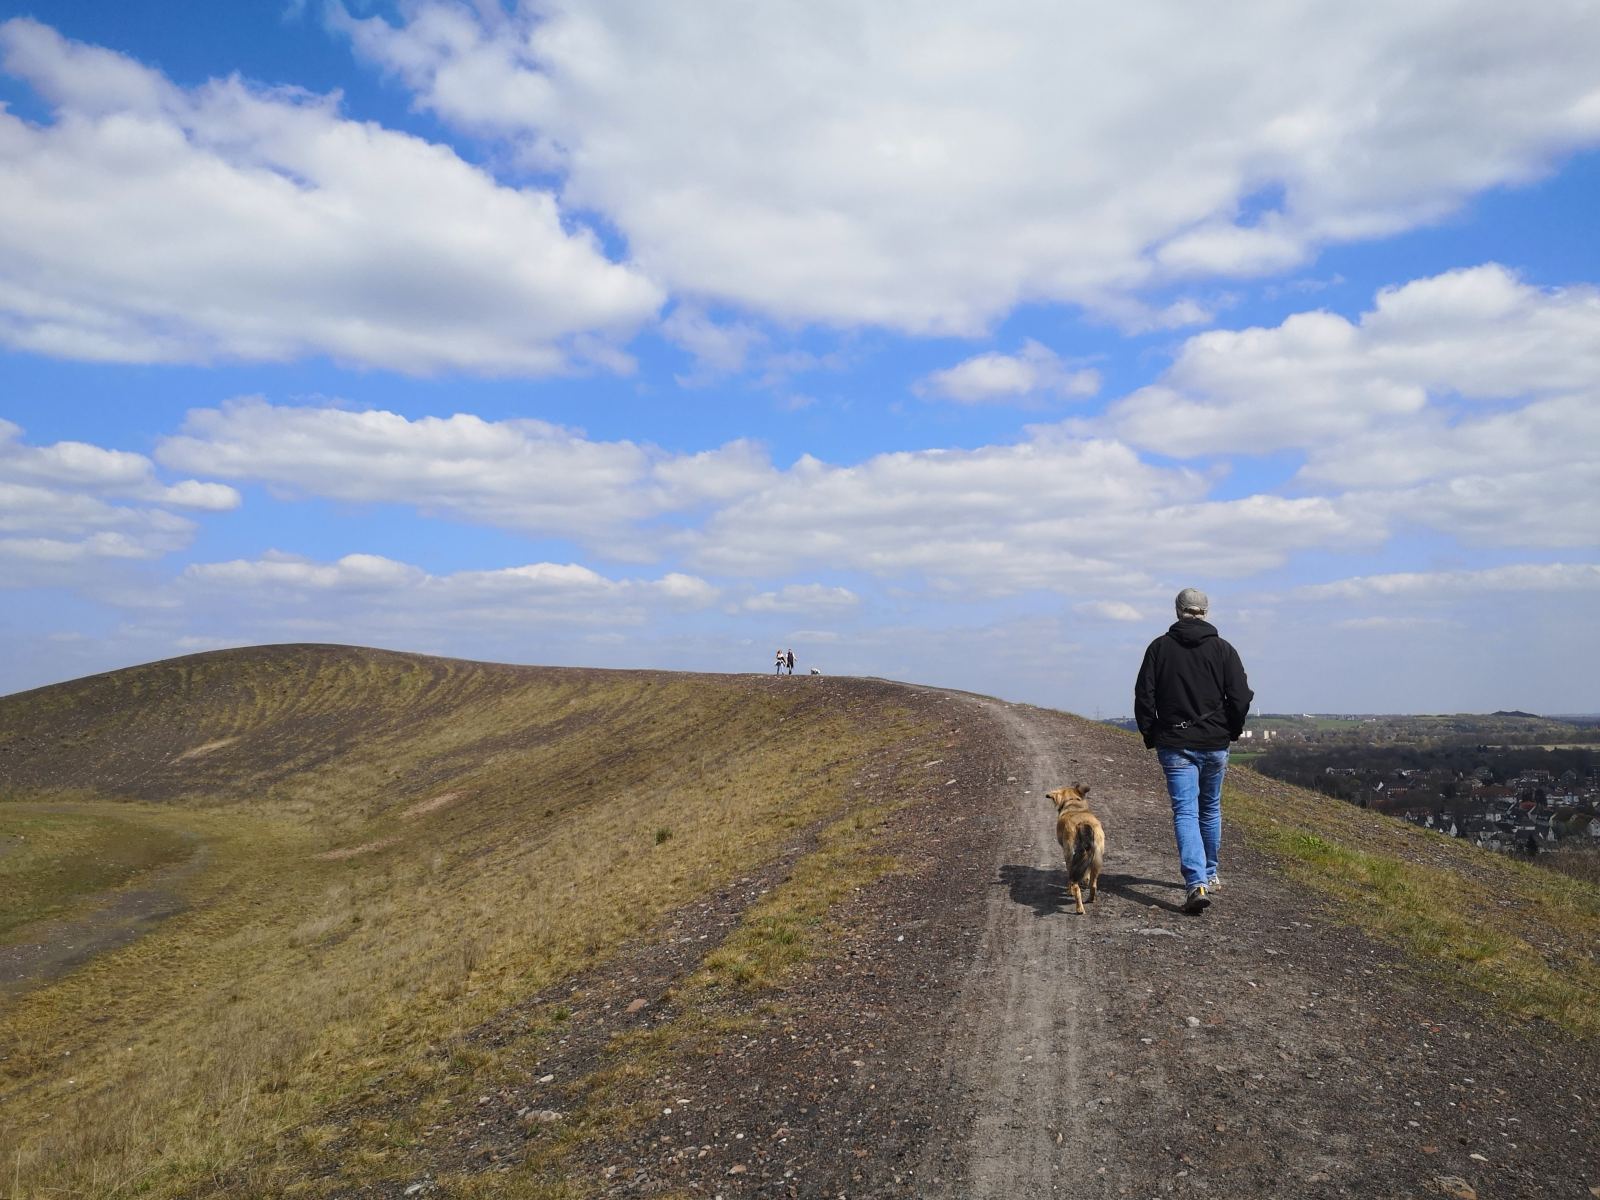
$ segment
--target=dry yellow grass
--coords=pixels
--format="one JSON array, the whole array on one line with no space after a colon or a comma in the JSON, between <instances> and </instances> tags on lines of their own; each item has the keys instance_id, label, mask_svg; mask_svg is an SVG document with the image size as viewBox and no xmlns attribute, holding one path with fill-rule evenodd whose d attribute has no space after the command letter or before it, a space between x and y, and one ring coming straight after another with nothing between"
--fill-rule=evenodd
<instances>
[{"instance_id":1,"label":"dry yellow grass","mask_svg":"<svg viewBox=\"0 0 1600 1200\"><path fill-rule=\"evenodd\" d=\"M795 829L844 810L850 775L863 758L899 741L910 727L861 685L804 681L514 669L324 648L285 648L200 656L0 701L0 735L45 747L30 758L11 753L1 795L91 809L116 796L126 818L203 840L207 866L182 884L189 909L151 934L13 1002L0 1037L0 1153L14 1195L175 1196L261 1153L292 1130L309 1154L323 1113L382 1075L430 1072L453 1035L588 963L668 910L772 854ZM381 843L357 857L328 861L327 850ZM452 791L462 798L428 811L429 800Z\"/></svg>"}]
</instances>

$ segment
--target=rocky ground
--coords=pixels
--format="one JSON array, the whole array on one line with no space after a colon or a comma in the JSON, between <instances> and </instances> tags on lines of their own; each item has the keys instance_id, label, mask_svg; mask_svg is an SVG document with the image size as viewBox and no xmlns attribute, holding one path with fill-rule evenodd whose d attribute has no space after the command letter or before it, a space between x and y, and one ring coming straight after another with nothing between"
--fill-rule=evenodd
<instances>
[{"instance_id":1,"label":"rocky ground","mask_svg":"<svg viewBox=\"0 0 1600 1200\"><path fill-rule=\"evenodd\" d=\"M1585 1197L1600 1196L1600 1054L1551 1028L1513 1023L1344 925L1237 843L1224 843L1224 887L1206 914L1184 916L1160 772L1132 738L1073 717L956 693L926 693L955 729L947 755L928 769L924 800L896 813L885 840L901 866L847 904L838 941L756 1009L733 997L689 1013L675 988L808 847L675 916L672 923L578 983L562 1031L511 1063L510 1083L467 1101L424 1133L426 1169L401 1184L353 1188L350 1194L429 1196L453 1175L520 1170L579 1119L623 1034L697 1027L698 1033L630 1075L606 1077L611 1100L646 1114L602 1135L572 1138L559 1170L586 1193L606 1196L815 1197ZM1110 842L1100 899L1081 917L1063 903L1064 871L1044 790L1084 781ZM477 1033L483 1043L517 1044L517 1013ZM342 1151L337 1141L323 1151L331 1177ZM538 997L523 1016L548 1011L554 997Z\"/></svg>"}]
</instances>

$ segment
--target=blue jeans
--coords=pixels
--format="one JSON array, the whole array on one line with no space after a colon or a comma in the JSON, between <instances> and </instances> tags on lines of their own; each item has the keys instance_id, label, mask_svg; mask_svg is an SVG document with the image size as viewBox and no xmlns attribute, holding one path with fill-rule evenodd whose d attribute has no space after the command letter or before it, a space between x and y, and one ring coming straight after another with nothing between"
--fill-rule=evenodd
<instances>
[{"instance_id":1,"label":"blue jeans","mask_svg":"<svg viewBox=\"0 0 1600 1200\"><path fill-rule=\"evenodd\" d=\"M1183 750L1158 748L1158 758L1165 774L1172 807L1174 828L1185 887L1192 888L1217 876L1221 826L1221 793L1229 750Z\"/></svg>"}]
</instances>

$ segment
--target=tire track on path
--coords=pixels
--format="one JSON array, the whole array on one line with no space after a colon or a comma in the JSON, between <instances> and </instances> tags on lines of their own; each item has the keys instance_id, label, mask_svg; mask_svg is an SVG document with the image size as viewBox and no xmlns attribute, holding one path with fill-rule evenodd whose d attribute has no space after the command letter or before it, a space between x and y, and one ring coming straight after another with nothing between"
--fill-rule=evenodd
<instances>
[{"instance_id":1,"label":"tire track on path","mask_svg":"<svg viewBox=\"0 0 1600 1200\"><path fill-rule=\"evenodd\" d=\"M947 1054L947 1087L980 1101L965 1145L934 1145L924 1166L923 1179L939 1178L945 1190L929 1194L971 1199L1082 1194L1082 1178L1101 1166L1090 1118L1104 1090L1104 983L1108 969L1101 947L1153 932L1147 918L1152 904L1175 912L1169 866L1153 836L1162 815L1156 800L1124 782L1116 759L1088 748L1056 714L993 700L970 698L1007 738L1007 811L996 886L989 902L981 951L958 1000ZM1107 827L1108 851L1098 901L1080 918L1065 903L1066 872L1046 791L1071 782L1090 785L1092 806Z\"/></svg>"}]
</instances>

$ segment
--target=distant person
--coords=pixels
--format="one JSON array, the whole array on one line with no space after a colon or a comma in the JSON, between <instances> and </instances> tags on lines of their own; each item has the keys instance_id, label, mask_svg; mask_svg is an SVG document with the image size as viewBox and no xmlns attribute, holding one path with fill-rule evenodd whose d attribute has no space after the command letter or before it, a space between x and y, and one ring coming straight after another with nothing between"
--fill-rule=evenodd
<instances>
[{"instance_id":1,"label":"distant person","mask_svg":"<svg viewBox=\"0 0 1600 1200\"><path fill-rule=\"evenodd\" d=\"M779 648L775 653L774 675L782 674L785 666L785 653L783 649Z\"/></svg>"},{"instance_id":2,"label":"distant person","mask_svg":"<svg viewBox=\"0 0 1600 1200\"><path fill-rule=\"evenodd\" d=\"M787 670L787 674L792 676L795 664L795 656L792 647L786 651L785 658Z\"/></svg>"},{"instance_id":3,"label":"distant person","mask_svg":"<svg viewBox=\"0 0 1600 1200\"><path fill-rule=\"evenodd\" d=\"M1253 695L1238 653L1206 619L1210 602L1202 591L1185 587L1175 598L1177 621L1147 648L1135 686L1135 718L1146 747L1155 749L1166 777L1186 895L1184 912L1202 912L1217 889L1221 823L1221 795L1230 742L1240 738Z\"/></svg>"}]
</instances>

